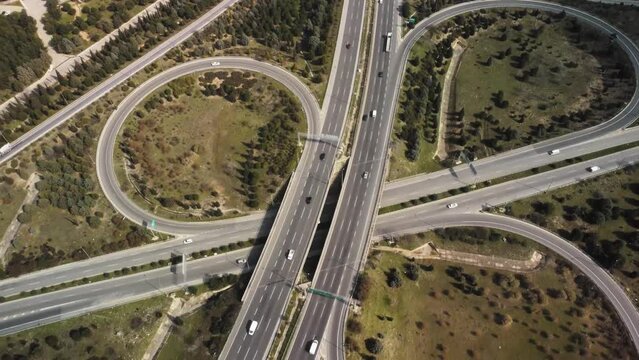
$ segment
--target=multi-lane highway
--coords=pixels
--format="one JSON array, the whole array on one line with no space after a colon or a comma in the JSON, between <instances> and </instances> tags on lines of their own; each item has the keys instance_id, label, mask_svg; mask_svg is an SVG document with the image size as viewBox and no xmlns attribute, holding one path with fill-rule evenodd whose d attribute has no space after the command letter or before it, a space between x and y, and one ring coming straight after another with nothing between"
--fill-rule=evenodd
<instances>
[{"instance_id":1,"label":"multi-lane highway","mask_svg":"<svg viewBox=\"0 0 639 360\"><path fill-rule=\"evenodd\" d=\"M452 168L434 172L422 174L393 181L385 184L381 203L382 207L401 203L432 194L438 194L451 190L514 174L536 168L599 151L639 141L639 126L616 131L611 134L560 148L560 154L552 155L540 149L516 156L504 156L500 154L466 164L456 166Z\"/></svg>"},{"instance_id":2,"label":"multi-lane highway","mask_svg":"<svg viewBox=\"0 0 639 360\"><path fill-rule=\"evenodd\" d=\"M432 15L418 24L401 43L396 56L391 45L391 55L382 50L381 42L385 34L396 30L392 24L398 3L389 1L378 5L376 27L386 27L373 33L377 45L373 45L371 55L373 65L369 74L368 93L362 113L378 109L379 117L360 124L345 184L321 259L311 287L338 297L309 294L301 314L288 356L296 359L308 355L308 346L314 339L321 342L320 351L322 355L332 359L342 358L343 325L348 311L347 305L338 299L349 299L355 278L365 254L370 232L370 225L375 215L376 205L384 174L386 153L395 112L395 107L405 65L413 45L429 28L460 14L487 8L520 7L533 8L554 12L565 12L608 33L616 33L619 45L629 54L635 73L639 73L639 51L632 41L613 27L601 20L581 11L556 4L530 0L485 0L452 6ZM595 127L552 142L552 148L545 149L542 144L541 152L568 146L585 141L631 124L639 113L639 87L635 93L629 104L611 120ZM381 81L373 80L371 74L380 71L384 71ZM506 156L520 156L516 150ZM386 106L385 99L391 99L390 106ZM394 81L384 82L385 75ZM398 38L395 31L393 38Z\"/></svg>"},{"instance_id":3,"label":"multi-lane highway","mask_svg":"<svg viewBox=\"0 0 639 360\"><path fill-rule=\"evenodd\" d=\"M194 284L200 284L205 279L228 273L239 273L250 270L250 266L256 261L255 253L248 249L243 249L233 252L188 262L186 272L182 275L180 267L165 267L128 276L75 287L51 293L26 298L19 301L14 301L0 304L0 336L13 333L37 326L62 320L92 311L106 308L154 296L165 295L169 292ZM235 259L248 257L247 263L237 264Z\"/></svg>"},{"instance_id":4,"label":"multi-lane highway","mask_svg":"<svg viewBox=\"0 0 639 360\"><path fill-rule=\"evenodd\" d=\"M183 64L150 80L127 97L112 116L100 139L97 164L100 182L116 209L137 223L143 224L154 216L132 204L119 190L113 171L113 149L117 132L127 115L149 92L176 77L216 66L243 68L264 73L283 83L300 98L309 122L309 139L275 220L262 214L211 223L181 223L158 219L158 230L176 234L197 234L187 250L204 249L221 243L224 236L240 240L267 232L274 220L274 225L245 297L245 302L222 356L234 359L264 358L270 347L291 290L308 250L326 195L330 177L349 106L357 65L365 5L364 0L344 3L334 62L326 98L320 115L317 104L303 84L277 67L242 58L204 59ZM525 7L557 12L563 11L606 32L617 35L615 40L628 55L635 70L639 74L639 52L631 40L610 25L584 12L556 4L530 0L483 0L449 7L424 20L401 41L397 11L399 2L389 1L376 5L369 70L361 114L368 114L368 120L358 123L354 147L335 215L312 287L348 300L355 275L363 261L382 186L388 144L404 67L412 46L428 28L462 13L496 7ZM546 152L560 147L563 156L578 155L604 147L604 136L629 124L639 116L639 92L637 88L632 99L623 110L612 119L593 128L475 162L473 169L465 165L448 174L441 172L393 184L388 187L387 204L404 201L456 187L454 182L466 184L525 170L552 162ZM430 203L379 217L377 233L400 233L441 222L442 226L452 226L484 207L509 201L594 176L631 161L637 161L637 151L633 149L595 160L602 169L595 174L584 170L592 161L465 194L442 201ZM306 301L288 356L295 359L309 357L306 348L312 339L321 340L321 353L334 360L342 357L343 326L347 310L345 303L311 294ZM224 1L207 14L15 142L13 151L0 162L5 161L201 28L236 1ZM86 287L79 287L74 296L52 300L58 293L0 305L0 328L20 329L21 322L33 326L34 322L53 321L98 305L86 299L98 299L102 293L89 293ZM0 283L0 294L12 287L26 288L71 278L78 268L93 276L96 263L101 272L117 269L121 264L142 263L181 247L178 240L123 252L120 260L115 253L76 265L72 264ZM611 277L601 277L602 270L576 248L555 250L579 267L604 291L628 326L634 341L638 344L636 311ZM610 139L626 143L636 139L634 129L610 135ZM140 291L140 283L124 278L112 288ZM248 336L244 330L250 319L259 322L255 336ZM516 231L529 231L535 241L542 235L519 225L509 224ZM388 32L393 34L389 53L383 50ZM444 210L446 202L459 202L457 209ZM136 297L121 290L119 300ZM509 220L491 220L498 229ZM292 259L287 260L288 249L296 250ZM215 271L230 271L219 264ZM78 300L83 291L91 296ZM141 249L153 250L146 255Z\"/></svg>"},{"instance_id":5,"label":"multi-lane highway","mask_svg":"<svg viewBox=\"0 0 639 360\"><path fill-rule=\"evenodd\" d=\"M56 128L120 84L124 82L148 65L159 59L169 51L206 26L239 0L222 0L219 4L175 34L115 74L111 76L82 96L13 142L11 151L0 157L0 164L4 163L52 130Z\"/></svg>"},{"instance_id":6,"label":"multi-lane highway","mask_svg":"<svg viewBox=\"0 0 639 360\"><path fill-rule=\"evenodd\" d=\"M396 39L401 32L396 16L396 4L392 1L375 4L375 14L366 90L359 116L367 115L367 120L360 121L356 129L355 142L331 227L311 287L345 299L349 299L351 283L358 271L371 227L384 174L388 141L392 127L391 119L394 109L395 89L387 84L394 82L393 73L389 74L392 50L396 47ZM340 326L348 308L347 302L320 295L308 294L286 357L293 359L312 358L308 351L310 343L314 340L320 341L320 348L330 349L327 353L321 352L325 358L336 359L341 358L341 346L325 346L322 339L338 339L338 335L323 335L329 321ZM386 42L390 40L390 51L386 52ZM392 34L388 40L388 33Z\"/></svg>"},{"instance_id":7,"label":"multi-lane highway","mask_svg":"<svg viewBox=\"0 0 639 360\"><path fill-rule=\"evenodd\" d=\"M131 266L145 264L169 257L172 251L180 251L187 253L208 249L251 238L264 237L268 235L273 217L266 218L254 215L252 221L245 221L240 224L227 224L219 228L189 236L194 241L189 244L183 244L184 237L179 237L173 240L146 245L67 264L44 270L23 275L17 278L11 278L0 281L0 296L7 296L44 287L104 273ZM381 200L382 207L432 194L436 194L452 189L535 167L546 165L553 162L584 155L591 152L629 143L639 141L639 126L621 131L617 131L609 135L562 149L560 154L552 156L541 154L525 161L510 163L506 166L500 166L498 160L491 160L495 157L486 158L484 163L476 165L478 176L474 176L468 165L461 165L449 170L444 170L386 183Z\"/></svg>"},{"instance_id":8,"label":"multi-lane highway","mask_svg":"<svg viewBox=\"0 0 639 360\"><path fill-rule=\"evenodd\" d=\"M504 203L579 181L614 170L618 167L639 161L639 149L630 149L622 152L541 174L502 184L443 200L406 209L399 212L382 215L377 218L374 233L376 239L404 234L428 231L436 228L454 226L491 226L520 234L554 250L571 262L579 261L592 271L582 270L600 287L619 311L622 318L634 319L630 300L623 293L618 293L618 286L610 276L593 278L598 272L593 266L594 262L577 248L565 241L559 242L557 236L532 224L509 218L482 215L478 212L484 207L483 199L492 199ZM142 297L157 295L183 285L180 281L199 282L207 275L220 274L240 270L235 261L249 254L257 258L259 250L243 250L189 263L188 278L181 280L171 276L166 268L122 278L112 282L103 282L41 295L0 305L0 329L6 328L5 333L23 330L32 327L138 299ZM601 166L601 172L591 173L586 168L593 165ZM454 209L446 209L448 201L456 201L461 205ZM105 295L111 287L119 289L115 297ZM551 188L543 188L538 185L544 183L545 178L550 179ZM340 320L330 321L331 326L339 326ZM34 276L32 280L39 281L43 276ZM35 311L38 305L47 311ZM151 289L148 284L157 284L157 288ZM70 267L67 271L71 274L74 270ZM625 309L623 314L617 304ZM3 290L10 286L3 284Z\"/></svg>"},{"instance_id":9,"label":"multi-lane highway","mask_svg":"<svg viewBox=\"0 0 639 360\"><path fill-rule=\"evenodd\" d=\"M314 140L307 141L307 147L311 155L307 163L301 162L292 178L271 229L262 254L243 297L243 306L221 354L221 359L263 359L267 356L285 310L290 294L303 265L317 226L328 191L330 180L347 116L357 70L366 0L344 1L333 63L333 67L322 112L323 118L321 131ZM257 328L254 335L248 335L247 328L252 321L258 322Z\"/></svg>"}]
</instances>

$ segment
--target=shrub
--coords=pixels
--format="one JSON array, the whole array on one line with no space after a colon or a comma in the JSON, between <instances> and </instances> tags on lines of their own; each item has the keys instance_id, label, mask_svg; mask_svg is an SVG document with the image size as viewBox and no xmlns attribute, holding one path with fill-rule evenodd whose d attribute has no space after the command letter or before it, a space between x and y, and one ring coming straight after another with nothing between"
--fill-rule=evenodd
<instances>
[{"instance_id":1,"label":"shrub","mask_svg":"<svg viewBox=\"0 0 639 360\"><path fill-rule=\"evenodd\" d=\"M379 354L383 349L383 345L381 341L379 339L375 338L367 338L365 341L365 345L367 350L371 353L375 354Z\"/></svg>"}]
</instances>

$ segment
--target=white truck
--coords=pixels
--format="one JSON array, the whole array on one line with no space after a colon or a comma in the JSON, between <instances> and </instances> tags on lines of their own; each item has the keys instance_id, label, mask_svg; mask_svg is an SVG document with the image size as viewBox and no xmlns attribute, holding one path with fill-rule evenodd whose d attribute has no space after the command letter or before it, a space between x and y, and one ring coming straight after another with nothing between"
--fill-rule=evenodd
<instances>
[{"instance_id":1,"label":"white truck","mask_svg":"<svg viewBox=\"0 0 639 360\"><path fill-rule=\"evenodd\" d=\"M7 144L6 144L1 147L0 148L0 156L3 156L11 151L12 147L13 146L9 143Z\"/></svg>"}]
</instances>

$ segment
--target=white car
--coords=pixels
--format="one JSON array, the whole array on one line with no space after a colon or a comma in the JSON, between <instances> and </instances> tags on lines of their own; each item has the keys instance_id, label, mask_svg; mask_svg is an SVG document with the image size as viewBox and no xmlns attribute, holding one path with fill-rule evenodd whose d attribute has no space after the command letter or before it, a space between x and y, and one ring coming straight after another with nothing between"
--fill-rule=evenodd
<instances>
[{"instance_id":1,"label":"white car","mask_svg":"<svg viewBox=\"0 0 639 360\"><path fill-rule=\"evenodd\" d=\"M590 172L595 172L600 170L601 169L600 167L595 165L596 166L592 166L586 169Z\"/></svg>"},{"instance_id":2,"label":"white car","mask_svg":"<svg viewBox=\"0 0 639 360\"><path fill-rule=\"evenodd\" d=\"M182 242L185 244L189 244L193 242L193 239L189 238L190 239L186 239Z\"/></svg>"},{"instance_id":3,"label":"white car","mask_svg":"<svg viewBox=\"0 0 639 360\"><path fill-rule=\"evenodd\" d=\"M364 179L368 179L369 175L369 173L370 172L366 171L362 174L362 178Z\"/></svg>"},{"instance_id":4,"label":"white car","mask_svg":"<svg viewBox=\"0 0 639 360\"><path fill-rule=\"evenodd\" d=\"M309 349L309 353L312 355L315 355L317 352L318 347L319 343L320 342L316 339L313 339L313 340L310 345Z\"/></svg>"},{"instance_id":5,"label":"white car","mask_svg":"<svg viewBox=\"0 0 639 360\"><path fill-rule=\"evenodd\" d=\"M236 259L236 263L239 264L244 264L248 261L244 258L238 258L240 259Z\"/></svg>"},{"instance_id":6,"label":"white car","mask_svg":"<svg viewBox=\"0 0 639 360\"><path fill-rule=\"evenodd\" d=\"M547 153L550 155L555 155L560 153L560 150L558 149L554 149L550 151Z\"/></svg>"},{"instance_id":7,"label":"white car","mask_svg":"<svg viewBox=\"0 0 639 360\"><path fill-rule=\"evenodd\" d=\"M248 335L254 335L255 332L257 328L258 324L258 322L256 321L250 321L248 329Z\"/></svg>"},{"instance_id":8,"label":"white car","mask_svg":"<svg viewBox=\"0 0 639 360\"><path fill-rule=\"evenodd\" d=\"M292 260L295 252L293 249L289 249L286 256L287 260Z\"/></svg>"},{"instance_id":9,"label":"white car","mask_svg":"<svg viewBox=\"0 0 639 360\"><path fill-rule=\"evenodd\" d=\"M451 203L447 205L447 208L452 209L458 207L458 203Z\"/></svg>"},{"instance_id":10,"label":"white car","mask_svg":"<svg viewBox=\"0 0 639 360\"><path fill-rule=\"evenodd\" d=\"M212 67L213 66L217 66L220 65L220 62L211 62Z\"/></svg>"}]
</instances>

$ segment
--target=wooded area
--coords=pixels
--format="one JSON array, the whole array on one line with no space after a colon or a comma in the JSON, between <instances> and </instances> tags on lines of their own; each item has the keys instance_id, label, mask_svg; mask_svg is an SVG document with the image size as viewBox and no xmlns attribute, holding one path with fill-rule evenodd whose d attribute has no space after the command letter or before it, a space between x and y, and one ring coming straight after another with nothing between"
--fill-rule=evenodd
<instances>
[{"instance_id":1,"label":"wooded area","mask_svg":"<svg viewBox=\"0 0 639 360\"><path fill-rule=\"evenodd\" d=\"M39 78L46 72L51 60L36 33L36 24L35 20L28 16L25 11L0 16L0 61L0 90L6 89L16 93Z\"/></svg>"}]
</instances>

